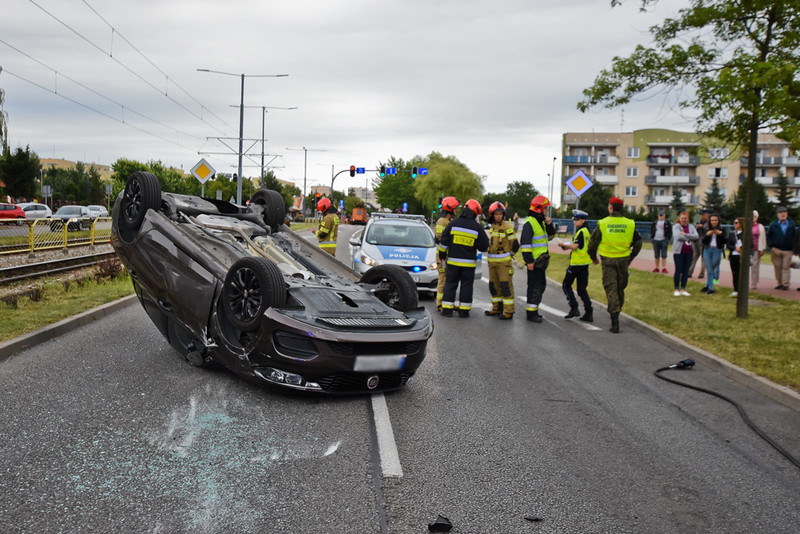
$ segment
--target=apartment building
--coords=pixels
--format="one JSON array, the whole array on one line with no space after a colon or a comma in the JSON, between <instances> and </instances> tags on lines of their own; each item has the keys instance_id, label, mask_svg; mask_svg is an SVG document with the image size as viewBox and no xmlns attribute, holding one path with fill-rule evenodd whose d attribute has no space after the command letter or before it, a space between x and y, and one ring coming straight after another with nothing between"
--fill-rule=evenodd
<instances>
[{"instance_id":1,"label":"apartment building","mask_svg":"<svg viewBox=\"0 0 800 534\"><path fill-rule=\"evenodd\" d=\"M583 171L593 182L611 188L613 195L624 199L628 206L649 212L668 207L677 191L684 203L689 208L699 208L716 177L722 193L729 199L744 181L747 168L747 158L718 142L704 138L696 133L657 129L645 129L632 132L610 133L567 133L563 134L562 157L562 205L574 205L577 198L564 183L578 171ZM766 187L771 200L775 201L779 174L788 177L790 189L796 201L800 202L800 163L787 143L770 134L759 135L759 151L757 155L757 180Z\"/></svg>"}]
</instances>

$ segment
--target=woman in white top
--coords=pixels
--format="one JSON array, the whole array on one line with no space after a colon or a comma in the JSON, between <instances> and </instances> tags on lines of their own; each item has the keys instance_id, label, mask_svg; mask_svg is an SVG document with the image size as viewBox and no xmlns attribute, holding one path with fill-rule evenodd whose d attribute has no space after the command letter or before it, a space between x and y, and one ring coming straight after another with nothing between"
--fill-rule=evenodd
<instances>
[{"instance_id":1,"label":"woman in white top","mask_svg":"<svg viewBox=\"0 0 800 534\"><path fill-rule=\"evenodd\" d=\"M753 237L752 244L752 251L750 261L751 268L750 279L751 289L756 289L759 281L759 277L761 257L765 254L766 248L766 232L764 226L758 222L759 213L755 209L753 212L753 220L752 233Z\"/></svg>"},{"instance_id":2,"label":"woman in white top","mask_svg":"<svg viewBox=\"0 0 800 534\"><path fill-rule=\"evenodd\" d=\"M693 248L692 243L698 242L699 236L695 226L689 223L688 212L681 212L679 216L678 222L673 225L672 234L672 239L673 257L675 265L675 273L673 277L674 283L674 296L687 296L691 295L685 290L693 256Z\"/></svg>"}]
</instances>

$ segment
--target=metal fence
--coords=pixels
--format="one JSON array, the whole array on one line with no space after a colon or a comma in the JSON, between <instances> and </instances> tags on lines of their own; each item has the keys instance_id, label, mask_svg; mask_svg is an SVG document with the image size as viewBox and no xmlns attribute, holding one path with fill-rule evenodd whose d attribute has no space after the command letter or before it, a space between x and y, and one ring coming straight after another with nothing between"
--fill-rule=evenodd
<instances>
[{"instance_id":1,"label":"metal fence","mask_svg":"<svg viewBox=\"0 0 800 534\"><path fill-rule=\"evenodd\" d=\"M95 219L83 218L72 218L65 222L58 219L37 219L19 224L15 221L8 223L0 223L0 254L11 254L64 248L76 246L104 244L110 242L111 234L111 217L99 217Z\"/></svg>"},{"instance_id":2,"label":"metal fence","mask_svg":"<svg viewBox=\"0 0 800 534\"><path fill-rule=\"evenodd\" d=\"M572 219L554 219L552 221L556 229L557 233L561 234L572 235L574 232L574 224ZM648 240L652 239L651 232L653 222L647 221L636 221L635 226L643 240ZM587 219L586 226L590 233L596 228L598 220ZM725 224L720 226L730 232L733 228L733 225ZM671 224L676 223L673 220Z\"/></svg>"}]
</instances>

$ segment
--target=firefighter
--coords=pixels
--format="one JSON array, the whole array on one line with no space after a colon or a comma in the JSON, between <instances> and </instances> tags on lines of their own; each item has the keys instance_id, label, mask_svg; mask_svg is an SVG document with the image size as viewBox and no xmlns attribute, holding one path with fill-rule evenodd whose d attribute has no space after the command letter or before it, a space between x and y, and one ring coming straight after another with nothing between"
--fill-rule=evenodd
<instances>
[{"instance_id":1,"label":"firefighter","mask_svg":"<svg viewBox=\"0 0 800 534\"><path fill-rule=\"evenodd\" d=\"M340 221L336 211L333 206L330 199L326 198L321 198L317 204L317 210L323 212L323 218L318 229L311 229L318 239L320 248L324 251L335 257L338 234L338 228Z\"/></svg>"},{"instance_id":2,"label":"firefighter","mask_svg":"<svg viewBox=\"0 0 800 534\"><path fill-rule=\"evenodd\" d=\"M469 317L473 295L474 278L477 261L477 251L485 252L489 244L489 238L477 219L482 211L480 203L474 199L469 199L460 215L449 224L442 233L439 244L440 249L439 254L440 260L446 260L446 278L442 303L442 315L446 317L452 317L455 306L456 292L460 284L458 315L463 318Z\"/></svg>"},{"instance_id":3,"label":"firefighter","mask_svg":"<svg viewBox=\"0 0 800 534\"><path fill-rule=\"evenodd\" d=\"M446 251L439 244L442 234L455 216L455 210L460 206L460 202L455 197L449 196L441 200L441 205L442 217L437 220L435 228L435 240L439 253L437 257ZM442 311L442 301L446 276L446 265L444 260L438 258L438 279L436 301L438 311Z\"/></svg>"},{"instance_id":4,"label":"firefighter","mask_svg":"<svg viewBox=\"0 0 800 534\"><path fill-rule=\"evenodd\" d=\"M502 320L508 320L513 318L514 310L514 299L512 255L518 251L519 245L513 225L505 221L506 207L500 202L495 202L490 205L488 212L491 224L490 237L490 242L487 255L489 272L489 289L493 306L491 310L486 310L484 315L497 316Z\"/></svg>"},{"instance_id":5,"label":"firefighter","mask_svg":"<svg viewBox=\"0 0 800 534\"><path fill-rule=\"evenodd\" d=\"M549 216L545 215L544 210L550 205L550 201L542 195L536 195L531 202L528 216L523 225L520 240L520 248L527 271L527 291L526 320L541 324L543 319L538 311L546 286L546 270L549 263L548 242L555 234L555 229Z\"/></svg>"},{"instance_id":6,"label":"firefighter","mask_svg":"<svg viewBox=\"0 0 800 534\"><path fill-rule=\"evenodd\" d=\"M580 321L593 322L593 310L592 303L587 290L589 270L589 266L592 262L588 254L589 233L585 223L589 213L575 208L572 212L575 231L572 243L559 243L560 247L564 250L570 250L570 262L562 283L562 288L571 310L564 318L568 319L580 316ZM583 303L585 312L581 317L579 307L572 288L573 281L577 281L577 293Z\"/></svg>"},{"instance_id":7,"label":"firefighter","mask_svg":"<svg viewBox=\"0 0 800 534\"><path fill-rule=\"evenodd\" d=\"M624 301L624 291L628 284L629 266L631 262L641 250L642 244L642 239L635 227L635 222L631 219L623 216L623 200L613 196L608 203L609 216L599 221L597 227L591 235L587 252L594 264L600 263L597 258L598 254L602 260L602 282L607 298L607 306L611 319L611 326L609 330L613 333L619 333L619 317Z\"/></svg>"}]
</instances>

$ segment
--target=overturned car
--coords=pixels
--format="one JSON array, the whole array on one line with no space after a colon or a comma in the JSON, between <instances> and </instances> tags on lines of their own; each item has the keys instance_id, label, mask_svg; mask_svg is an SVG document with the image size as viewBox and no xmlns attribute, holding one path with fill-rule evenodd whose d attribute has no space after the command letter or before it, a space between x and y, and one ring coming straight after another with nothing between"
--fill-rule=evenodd
<instances>
[{"instance_id":1,"label":"overturned car","mask_svg":"<svg viewBox=\"0 0 800 534\"><path fill-rule=\"evenodd\" d=\"M158 179L151 173L133 172L115 203L112 214L112 245L130 272L136 294L148 315L168 341L193 366L220 364L240 375L263 384L304 391L347 394L400 389L422 364L433 328L431 317L419 304L415 283L403 268L389 265L375 267L361 275L306 241L284 224L285 208L282 196L273 190L258 190L247 208L221 201L160 191Z\"/></svg>"}]
</instances>

